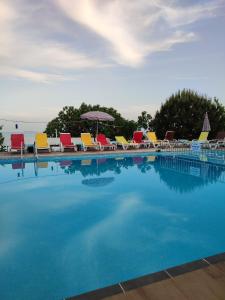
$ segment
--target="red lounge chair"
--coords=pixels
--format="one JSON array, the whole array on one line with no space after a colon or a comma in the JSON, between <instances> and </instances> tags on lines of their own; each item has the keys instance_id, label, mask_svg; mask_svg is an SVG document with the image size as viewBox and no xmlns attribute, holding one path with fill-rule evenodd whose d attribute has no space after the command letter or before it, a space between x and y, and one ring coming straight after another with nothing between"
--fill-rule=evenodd
<instances>
[{"instance_id":1,"label":"red lounge chair","mask_svg":"<svg viewBox=\"0 0 225 300\"><path fill-rule=\"evenodd\" d=\"M112 148L114 150L116 149L116 145L113 144L108 142L105 135L103 134L98 134L96 139L100 146L100 150L102 151L106 148Z\"/></svg>"},{"instance_id":2,"label":"red lounge chair","mask_svg":"<svg viewBox=\"0 0 225 300\"><path fill-rule=\"evenodd\" d=\"M74 144L71 139L71 134L69 133L60 133L60 147L62 152L64 152L65 149L74 149L72 150L77 151L77 146L75 145Z\"/></svg>"},{"instance_id":3,"label":"red lounge chair","mask_svg":"<svg viewBox=\"0 0 225 300\"><path fill-rule=\"evenodd\" d=\"M150 146L150 143L146 141L143 140L143 132L141 131L135 131L133 134L133 142L139 144L141 145L139 146L143 145L147 147L148 146Z\"/></svg>"},{"instance_id":4,"label":"red lounge chair","mask_svg":"<svg viewBox=\"0 0 225 300\"><path fill-rule=\"evenodd\" d=\"M224 147L225 145L225 131L222 131L218 132L215 139L209 140L210 147L211 149L213 148L217 149L215 148Z\"/></svg>"},{"instance_id":5,"label":"red lounge chair","mask_svg":"<svg viewBox=\"0 0 225 300\"><path fill-rule=\"evenodd\" d=\"M221 131L217 133L216 138L218 140L224 140L225 138L225 131Z\"/></svg>"},{"instance_id":6,"label":"red lounge chair","mask_svg":"<svg viewBox=\"0 0 225 300\"><path fill-rule=\"evenodd\" d=\"M165 136L164 140L168 140L170 143L170 141L174 141L174 137L175 133L174 131L167 131L165 135Z\"/></svg>"},{"instance_id":7,"label":"red lounge chair","mask_svg":"<svg viewBox=\"0 0 225 300\"><path fill-rule=\"evenodd\" d=\"M24 134L11 134L11 151L15 150L17 151L21 151L21 154L25 149Z\"/></svg>"},{"instance_id":8,"label":"red lounge chair","mask_svg":"<svg viewBox=\"0 0 225 300\"><path fill-rule=\"evenodd\" d=\"M163 141L161 142L166 145L167 143L169 146L170 147L174 147L176 145L181 145L179 144L181 143L176 141L178 140L174 139L175 131L166 131L166 133Z\"/></svg>"}]
</instances>

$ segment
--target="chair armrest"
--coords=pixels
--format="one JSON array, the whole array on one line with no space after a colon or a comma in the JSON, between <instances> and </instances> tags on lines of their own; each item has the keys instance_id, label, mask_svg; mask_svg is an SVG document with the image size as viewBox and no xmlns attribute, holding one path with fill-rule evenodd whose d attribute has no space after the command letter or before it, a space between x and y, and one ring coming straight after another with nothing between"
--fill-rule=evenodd
<instances>
[{"instance_id":1,"label":"chair armrest","mask_svg":"<svg viewBox=\"0 0 225 300\"><path fill-rule=\"evenodd\" d=\"M207 141L210 143L216 143L220 140L216 139L212 139L212 140Z\"/></svg>"}]
</instances>

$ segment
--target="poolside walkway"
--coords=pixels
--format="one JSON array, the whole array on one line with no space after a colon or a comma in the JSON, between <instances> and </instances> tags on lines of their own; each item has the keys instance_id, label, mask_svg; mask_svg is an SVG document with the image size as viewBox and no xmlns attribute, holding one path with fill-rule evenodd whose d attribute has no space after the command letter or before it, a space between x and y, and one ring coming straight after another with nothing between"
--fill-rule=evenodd
<instances>
[{"instance_id":1,"label":"poolside walkway","mask_svg":"<svg viewBox=\"0 0 225 300\"><path fill-rule=\"evenodd\" d=\"M147 153L159 151L159 149L155 148L140 148L142 149L137 149L123 150L118 149L114 151L109 150L107 151L89 151L83 152L85 151L69 152L59 152L53 151L49 153L45 151L46 152L39 152L38 155L39 158L52 157L56 157L54 156L61 157L76 157L88 155L86 156L95 155L100 155L98 156L106 155L117 154L138 153ZM8 159L21 158L21 155L18 153L0 152L0 160ZM32 153L25 153L22 158L34 158L34 154ZM165 149L160 149L160 151L178 151L178 149L170 148L163 148ZM186 150L188 149L179 148L179 151Z\"/></svg>"},{"instance_id":2,"label":"poolside walkway","mask_svg":"<svg viewBox=\"0 0 225 300\"><path fill-rule=\"evenodd\" d=\"M98 300L102 299L107 300L183 300L225 300L225 252L217 255L209 257L162 271L117 284L112 286L101 289L84 294L69 298L67 300Z\"/></svg>"},{"instance_id":3,"label":"poolside walkway","mask_svg":"<svg viewBox=\"0 0 225 300\"><path fill-rule=\"evenodd\" d=\"M211 265L203 269L198 270L174 277L142 287L129 291L110 297L102 298L108 300L143 300L147 299L156 300L185 300L189 299L194 300L212 300L225 299L225 262Z\"/></svg>"}]
</instances>

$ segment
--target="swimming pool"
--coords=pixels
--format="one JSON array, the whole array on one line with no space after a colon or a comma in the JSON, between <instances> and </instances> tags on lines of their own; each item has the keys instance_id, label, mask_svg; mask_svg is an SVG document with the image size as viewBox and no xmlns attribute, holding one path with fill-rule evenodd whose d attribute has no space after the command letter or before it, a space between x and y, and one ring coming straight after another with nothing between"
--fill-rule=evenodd
<instances>
[{"instance_id":1,"label":"swimming pool","mask_svg":"<svg viewBox=\"0 0 225 300\"><path fill-rule=\"evenodd\" d=\"M95 289L211 255L225 251L225 237L224 233L225 223L225 166L180 155L155 153L147 155L118 155L95 158L88 156L81 158L54 158L35 161L29 160L22 162L18 160L0 162L0 275L0 298L5 300L14 299L61 299Z\"/></svg>"}]
</instances>

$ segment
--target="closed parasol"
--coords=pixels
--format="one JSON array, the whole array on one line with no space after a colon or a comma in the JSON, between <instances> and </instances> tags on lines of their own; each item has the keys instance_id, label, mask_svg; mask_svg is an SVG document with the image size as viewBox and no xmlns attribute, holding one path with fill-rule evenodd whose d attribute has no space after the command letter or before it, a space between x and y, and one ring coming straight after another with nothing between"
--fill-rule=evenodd
<instances>
[{"instance_id":1,"label":"closed parasol","mask_svg":"<svg viewBox=\"0 0 225 300\"><path fill-rule=\"evenodd\" d=\"M211 131L211 128L208 116L208 115L207 111L205 114L202 130L203 132L207 132Z\"/></svg>"}]
</instances>

